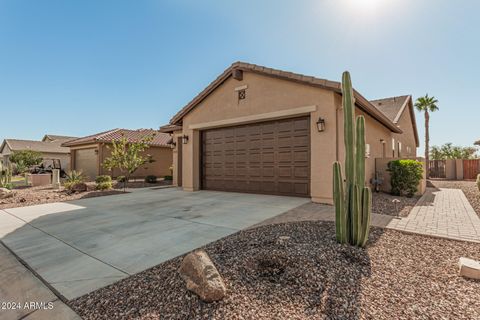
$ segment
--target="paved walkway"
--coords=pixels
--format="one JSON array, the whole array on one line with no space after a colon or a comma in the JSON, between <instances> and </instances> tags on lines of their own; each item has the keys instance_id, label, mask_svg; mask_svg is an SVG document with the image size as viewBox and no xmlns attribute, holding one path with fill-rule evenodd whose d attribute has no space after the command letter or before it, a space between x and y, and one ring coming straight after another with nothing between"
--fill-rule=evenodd
<instances>
[{"instance_id":1,"label":"paved walkway","mask_svg":"<svg viewBox=\"0 0 480 320\"><path fill-rule=\"evenodd\" d=\"M426 192L420 199L408 216L403 218L386 215L376 214L372 214L371 224L373 226L426 235L451 239L474 242L480 243L480 220L463 193L460 189L434 189L428 188ZM284 222L317 220L324 221L335 221L334 206L322 205L313 203L309 203L262 222L255 226Z\"/></svg>"},{"instance_id":2,"label":"paved walkway","mask_svg":"<svg viewBox=\"0 0 480 320\"><path fill-rule=\"evenodd\" d=\"M0 311L0 319L8 320L27 319L31 320L35 319L54 320L81 320L79 316L53 294L51 290L46 286L23 265L0 243L0 301L2 304ZM7 304L4 307L3 303Z\"/></svg>"},{"instance_id":3,"label":"paved walkway","mask_svg":"<svg viewBox=\"0 0 480 320\"><path fill-rule=\"evenodd\" d=\"M428 188L426 192L406 218L392 220L387 226L389 228L409 232L442 237L459 240L480 242L480 219L468 201L463 192L459 189L434 189Z\"/></svg>"}]
</instances>

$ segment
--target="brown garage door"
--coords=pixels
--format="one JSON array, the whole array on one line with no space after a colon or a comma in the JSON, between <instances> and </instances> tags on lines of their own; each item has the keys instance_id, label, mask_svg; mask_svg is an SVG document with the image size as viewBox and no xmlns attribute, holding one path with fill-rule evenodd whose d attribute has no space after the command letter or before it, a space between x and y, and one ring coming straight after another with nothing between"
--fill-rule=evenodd
<instances>
[{"instance_id":1,"label":"brown garage door","mask_svg":"<svg viewBox=\"0 0 480 320\"><path fill-rule=\"evenodd\" d=\"M75 170L81 170L86 177L90 180L96 179L97 174L97 154L95 148L88 149L81 149L75 150Z\"/></svg>"},{"instance_id":2,"label":"brown garage door","mask_svg":"<svg viewBox=\"0 0 480 320\"><path fill-rule=\"evenodd\" d=\"M287 119L223 128L207 130L202 132L202 188L212 190L300 196L310 196L310 117L302 117L301 118Z\"/></svg>"}]
</instances>

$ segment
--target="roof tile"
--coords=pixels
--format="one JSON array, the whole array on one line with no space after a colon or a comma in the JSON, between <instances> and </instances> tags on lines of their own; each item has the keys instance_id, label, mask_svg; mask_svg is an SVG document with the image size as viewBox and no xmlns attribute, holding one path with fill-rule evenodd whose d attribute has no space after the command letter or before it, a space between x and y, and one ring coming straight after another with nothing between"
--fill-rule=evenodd
<instances>
[{"instance_id":1,"label":"roof tile","mask_svg":"<svg viewBox=\"0 0 480 320\"><path fill-rule=\"evenodd\" d=\"M139 129L137 130L121 129L118 128L73 140L63 144L63 146L72 146L86 144L91 143L119 141L123 138L125 138L130 142L137 142L146 137L153 135L153 140L147 144L154 146L168 147L169 146L168 142L170 138L170 134L163 133L157 130L149 129Z\"/></svg>"}]
</instances>

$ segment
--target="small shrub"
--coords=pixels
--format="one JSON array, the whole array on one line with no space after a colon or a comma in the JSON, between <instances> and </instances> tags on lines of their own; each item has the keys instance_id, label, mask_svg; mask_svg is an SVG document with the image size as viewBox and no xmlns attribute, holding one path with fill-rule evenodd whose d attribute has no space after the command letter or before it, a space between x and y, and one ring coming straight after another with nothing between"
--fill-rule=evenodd
<instances>
[{"instance_id":1,"label":"small shrub","mask_svg":"<svg viewBox=\"0 0 480 320\"><path fill-rule=\"evenodd\" d=\"M126 182L127 180L125 176L118 176L116 179L117 182L122 183Z\"/></svg>"},{"instance_id":2,"label":"small shrub","mask_svg":"<svg viewBox=\"0 0 480 320\"><path fill-rule=\"evenodd\" d=\"M66 189L71 190L73 189L75 185L83 183L85 178L82 171L81 170L77 171L76 170L72 170L67 173L66 178L64 185Z\"/></svg>"},{"instance_id":3,"label":"small shrub","mask_svg":"<svg viewBox=\"0 0 480 320\"><path fill-rule=\"evenodd\" d=\"M95 181L97 184L102 183L108 182L112 182L112 180L111 176L107 175L101 175L96 177Z\"/></svg>"},{"instance_id":4,"label":"small shrub","mask_svg":"<svg viewBox=\"0 0 480 320\"><path fill-rule=\"evenodd\" d=\"M405 195L408 197L413 197L417 191L418 185L421 180L423 176L423 167L421 162L414 160L395 160L388 163L388 170L391 175L391 191L393 195L401 196Z\"/></svg>"},{"instance_id":5,"label":"small shrub","mask_svg":"<svg viewBox=\"0 0 480 320\"><path fill-rule=\"evenodd\" d=\"M101 176L97 176L95 180L96 186L94 187L98 190L107 190L112 188L112 178L108 175L99 175Z\"/></svg>"},{"instance_id":6,"label":"small shrub","mask_svg":"<svg viewBox=\"0 0 480 320\"><path fill-rule=\"evenodd\" d=\"M169 175L165 176L164 175L164 180L169 180L167 181L173 180L173 176Z\"/></svg>"},{"instance_id":7,"label":"small shrub","mask_svg":"<svg viewBox=\"0 0 480 320\"><path fill-rule=\"evenodd\" d=\"M148 183L156 183L157 181L157 177L153 175L149 175L145 177L145 182Z\"/></svg>"},{"instance_id":8,"label":"small shrub","mask_svg":"<svg viewBox=\"0 0 480 320\"><path fill-rule=\"evenodd\" d=\"M96 183L96 190L107 190L112 189L113 185L112 187L112 183L111 181L109 182L102 182Z\"/></svg>"},{"instance_id":9,"label":"small shrub","mask_svg":"<svg viewBox=\"0 0 480 320\"><path fill-rule=\"evenodd\" d=\"M476 183L477 187L479 190L480 192L480 174L478 174L477 177Z\"/></svg>"}]
</instances>

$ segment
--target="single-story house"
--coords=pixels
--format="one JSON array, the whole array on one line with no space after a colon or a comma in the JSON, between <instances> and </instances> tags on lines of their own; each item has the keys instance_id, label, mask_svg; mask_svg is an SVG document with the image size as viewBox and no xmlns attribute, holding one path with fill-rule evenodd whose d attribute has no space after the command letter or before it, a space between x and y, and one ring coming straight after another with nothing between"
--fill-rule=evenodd
<instances>
[{"instance_id":1,"label":"single-story house","mask_svg":"<svg viewBox=\"0 0 480 320\"><path fill-rule=\"evenodd\" d=\"M30 150L36 151L41 153L44 160L44 165L51 165L53 159L59 159L63 170L69 170L70 164L70 148L60 146L64 143L77 137L73 137L56 135L50 135L48 134L43 137L41 141L31 140L9 139L4 139L0 147L0 158L4 166L8 165L10 161L9 160L10 155L15 151Z\"/></svg>"},{"instance_id":2,"label":"single-story house","mask_svg":"<svg viewBox=\"0 0 480 320\"><path fill-rule=\"evenodd\" d=\"M309 197L315 202L332 203L332 162L344 160L343 125L343 114L341 96L341 83L236 61L173 117L169 124L159 128L163 132L170 133L175 147L173 151L173 183L188 191L203 189ZM355 90L357 115L364 115L366 119L366 138L367 146L366 177L368 182L375 174L375 158L398 157L416 157L416 149L419 145L417 130L411 95L369 101Z\"/></svg>"},{"instance_id":3,"label":"single-story house","mask_svg":"<svg viewBox=\"0 0 480 320\"><path fill-rule=\"evenodd\" d=\"M149 143L149 147L143 154L150 155L154 162L146 164L137 170L133 175L136 178L143 178L149 175L154 175L158 177L163 177L171 174L172 158L172 151L170 143L169 145L170 136L157 130L147 129L131 130L119 128L76 139L63 144L64 147L68 147L71 151L71 168L74 170L82 170L83 173L92 180L99 175L111 175L115 178L123 174L117 168L112 172L106 169L102 165L104 160L110 156L112 141L120 141L123 137L127 139L131 142L137 142L148 136L153 136L153 140Z\"/></svg>"}]
</instances>

